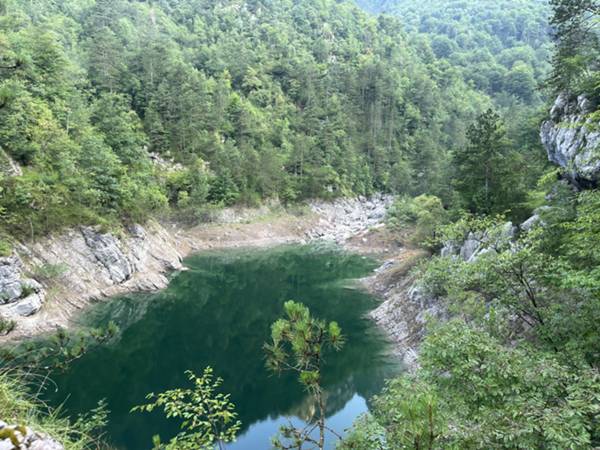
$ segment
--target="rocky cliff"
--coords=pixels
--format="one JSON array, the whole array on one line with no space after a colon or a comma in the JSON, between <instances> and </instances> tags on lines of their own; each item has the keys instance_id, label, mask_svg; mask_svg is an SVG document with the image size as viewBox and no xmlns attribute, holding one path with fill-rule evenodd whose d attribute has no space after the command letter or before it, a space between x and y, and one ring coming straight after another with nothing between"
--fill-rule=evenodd
<instances>
[{"instance_id":1,"label":"rocky cliff","mask_svg":"<svg viewBox=\"0 0 600 450\"><path fill-rule=\"evenodd\" d=\"M153 290L165 287L168 283L167 272L182 269L181 258L175 238L157 223L150 223L145 227L133 225L119 236L90 227L73 229L61 235L48 237L33 243L17 244L13 256L0 259L0 316L6 321L16 322L18 335L30 335L66 325L73 314L95 300L124 292Z\"/></svg>"},{"instance_id":2,"label":"rocky cliff","mask_svg":"<svg viewBox=\"0 0 600 450\"><path fill-rule=\"evenodd\" d=\"M596 122L589 116L595 109L595 105L583 95L573 98L563 93L556 100L550 112L550 120L545 121L542 125L540 134L541 140L547 152L549 160L563 168L566 176L572 183L579 187L597 186L600 179L600 123Z\"/></svg>"}]
</instances>

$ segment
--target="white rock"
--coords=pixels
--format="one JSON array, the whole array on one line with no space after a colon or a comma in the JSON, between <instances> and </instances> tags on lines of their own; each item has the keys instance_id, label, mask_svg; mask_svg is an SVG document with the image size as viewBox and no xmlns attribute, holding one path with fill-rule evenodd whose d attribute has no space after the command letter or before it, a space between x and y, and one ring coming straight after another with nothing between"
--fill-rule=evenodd
<instances>
[{"instance_id":1,"label":"white rock","mask_svg":"<svg viewBox=\"0 0 600 450\"><path fill-rule=\"evenodd\" d=\"M564 94L560 94L551 110L551 120L546 121L542 124L540 135L543 144L547 152L549 160L565 169L567 177L577 185L595 185L600 180L600 133L597 128L600 124L591 122L586 116L592 107L591 102L584 96L579 96L576 101L572 101Z\"/></svg>"},{"instance_id":2,"label":"white rock","mask_svg":"<svg viewBox=\"0 0 600 450\"><path fill-rule=\"evenodd\" d=\"M6 317L14 317L18 316L25 317L33 315L41 309L44 297L39 293L33 293L25 298L5 305L0 306L0 313Z\"/></svg>"}]
</instances>

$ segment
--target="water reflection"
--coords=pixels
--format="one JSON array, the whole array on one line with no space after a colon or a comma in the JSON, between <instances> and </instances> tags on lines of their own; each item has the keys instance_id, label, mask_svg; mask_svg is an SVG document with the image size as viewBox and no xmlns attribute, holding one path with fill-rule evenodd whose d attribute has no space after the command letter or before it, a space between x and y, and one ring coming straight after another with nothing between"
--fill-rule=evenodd
<instances>
[{"instance_id":1,"label":"water reflection","mask_svg":"<svg viewBox=\"0 0 600 450\"><path fill-rule=\"evenodd\" d=\"M155 295L139 295L122 298L100 306L86 317L86 321L95 325L114 320L121 326L121 334L115 342L94 350L75 363L68 373L54 377L59 389L51 400L56 403L66 400L67 411L74 413L90 410L100 398L106 398L111 412L108 436L116 448L131 450L148 449L154 433L166 439L177 432L177 423L165 420L161 414L128 414L131 407L144 401L144 394L186 385L185 369L199 373L209 364L224 381L223 391L230 392L244 427L235 449L265 449L285 416L308 417L313 406L292 374L273 376L265 370L262 346L269 336L271 322L281 315L284 301L293 299L307 304L315 315L339 322L349 342L341 353L326 355L327 365L323 378L328 393L327 410L336 431L342 432L357 415L367 410L365 400L380 390L384 379L398 368L389 364L384 340L363 315L375 305L373 300L347 280L367 275L375 266L372 261L331 248L299 247L294 246L262 251L232 251L198 255L186 260L190 270L175 276L167 290Z\"/></svg>"}]
</instances>

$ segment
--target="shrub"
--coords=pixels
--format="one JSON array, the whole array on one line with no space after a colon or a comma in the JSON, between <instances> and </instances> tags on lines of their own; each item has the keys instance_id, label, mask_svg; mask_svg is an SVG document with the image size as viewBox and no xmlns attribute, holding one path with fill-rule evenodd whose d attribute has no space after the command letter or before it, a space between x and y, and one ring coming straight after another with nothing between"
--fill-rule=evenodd
<instances>
[{"instance_id":1,"label":"shrub","mask_svg":"<svg viewBox=\"0 0 600 450\"><path fill-rule=\"evenodd\" d=\"M56 264L44 264L35 268L34 273L34 277L39 280L50 281L60 277L65 274L68 269L67 265L63 263Z\"/></svg>"},{"instance_id":2,"label":"shrub","mask_svg":"<svg viewBox=\"0 0 600 450\"><path fill-rule=\"evenodd\" d=\"M8 334L14 330L16 326L16 322L13 320L7 319L0 317L0 335L6 335Z\"/></svg>"},{"instance_id":3,"label":"shrub","mask_svg":"<svg viewBox=\"0 0 600 450\"><path fill-rule=\"evenodd\" d=\"M0 239L0 257L10 256L12 253L13 248L11 243L5 240Z\"/></svg>"},{"instance_id":4,"label":"shrub","mask_svg":"<svg viewBox=\"0 0 600 450\"><path fill-rule=\"evenodd\" d=\"M102 448L97 438L98 432L106 423L107 413L105 405L101 402L97 408L71 422L59 416L56 411L48 410L46 406L26 389L28 382L26 375L14 370L9 373L0 369L0 411L4 420L14 424L25 425L38 432L46 433L61 442L66 450L80 450L96 448Z\"/></svg>"},{"instance_id":5,"label":"shrub","mask_svg":"<svg viewBox=\"0 0 600 450\"><path fill-rule=\"evenodd\" d=\"M388 214L388 224L394 228L399 229L413 226L415 230L411 238L413 242L429 247L432 246L432 242L435 238L438 227L446 223L448 219L447 214L443 206L442 202L438 197L429 195L421 195L414 198L404 197L400 197L393 205Z\"/></svg>"}]
</instances>

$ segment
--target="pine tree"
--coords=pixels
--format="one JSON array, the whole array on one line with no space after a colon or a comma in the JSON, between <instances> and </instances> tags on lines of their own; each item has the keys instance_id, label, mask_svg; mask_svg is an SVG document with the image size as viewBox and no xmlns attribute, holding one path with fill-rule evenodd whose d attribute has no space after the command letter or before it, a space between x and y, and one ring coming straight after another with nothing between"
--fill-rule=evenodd
<instances>
[{"instance_id":1,"label":"pine tree","mask_svg":"<svg viewBox=\"0 0 600 450\"><path fill-rule=\"evenodd\" d=\"M506 135L506 131L500 116L489 108L468 130L467 134L469 142L467 146L456 151L454 155L455 179L454 183L457 190L461 195L467 207L471 212L480 214L503 213L522 200L524 195L521 186L519 162L521 158L519 154L511 150L511 144Z\"/></svg>"}]
</instances>

